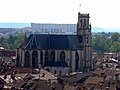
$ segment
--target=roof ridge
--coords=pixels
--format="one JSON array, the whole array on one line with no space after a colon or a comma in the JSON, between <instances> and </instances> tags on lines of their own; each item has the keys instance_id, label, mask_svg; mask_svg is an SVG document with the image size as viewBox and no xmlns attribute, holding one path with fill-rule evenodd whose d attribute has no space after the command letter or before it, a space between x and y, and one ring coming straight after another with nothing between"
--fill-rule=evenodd
<instances>
[{"instance_id":1,"label":"roof ridge","mask_svg":"<svg viewBox=\"0 0 120 90\"><path fill-rule=\"evenodd\" d=\"M27 43L25 47L26 48L29 44L31 41L33 37L33 35L32 33L31 37ZM30 48L31 48L31 47L30 46Z\"/></svg>"},{"instance_id":2,"label":"roof ridge","mask_svg":"<svg viewBox=\"0 0 120 90\"><path fill-rule=\"evenodd\" d=\"M38 49L38 42L37 44L36 35L35 38L35 42Z\"/></svg>"}]
</instances>

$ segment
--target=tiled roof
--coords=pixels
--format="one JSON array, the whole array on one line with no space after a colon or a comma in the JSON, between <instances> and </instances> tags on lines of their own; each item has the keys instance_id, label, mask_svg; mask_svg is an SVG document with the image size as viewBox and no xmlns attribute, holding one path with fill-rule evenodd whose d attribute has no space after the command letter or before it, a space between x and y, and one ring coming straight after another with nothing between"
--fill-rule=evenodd
<instances>
[{"instance_id":1,"label":"tiled roof","mask_svg":"<svg viewBox=\"0 0 120 90\"><path fill-rule=\"evenodd\" d=\"M6 83L0 76L0 84L6 84Z\"/></svg>"},{"instance_id":2,"label":"tiled roof","mask_svg":"<svg viewBox=\"0 0 120 90\"><path fill-rule=\"evenodd\" d=\"M90 76L90 73L78 73L74 75L68 77L67 75L66 80L66 81L70 83L80 82L81 81L87 77Z\"/></svg>"},{"instance_id":3,"label":"tiled roof","mask_svg":"<svg viewBox=\"0 0 120 90\"><path fill-rule=\"evenodd\" d=\"M93 84L93 85L97 84L101 82L103 82L103 77L98 77L96 76L94 77L91 76L87 78L84 83L87 84Z\"/></svg>"},{"instance_id":4,"label":"tiled roof","mask_svg":"<svg viewBox=\"0 0 120 90\"><path fill-rule=\"evenodd\" d=\"M82 49L82 47L83 46L79 45L80 40L78 39L82 39L82 35L81 38L79 35L79 37L76 35L62 35L48 34L34 34L30 35L27 39L27 42L25 47L23 48L28 48L29 49L33 48L42 49Z\"/></svg>"},{"instance_id":5,"label":"tiled roof","mask_svg":"<svg viewBox=\"0 0 120 90\"><path fill-rule=\"evenodd\" d=\"M99 76L105 76L103 75L108 76L115 76L116 74L120 74L120 71L118 71L108 68L104 68L106 69L100 69L93 72L93 74L95 74Z\"/></svg>"}]
</instances>

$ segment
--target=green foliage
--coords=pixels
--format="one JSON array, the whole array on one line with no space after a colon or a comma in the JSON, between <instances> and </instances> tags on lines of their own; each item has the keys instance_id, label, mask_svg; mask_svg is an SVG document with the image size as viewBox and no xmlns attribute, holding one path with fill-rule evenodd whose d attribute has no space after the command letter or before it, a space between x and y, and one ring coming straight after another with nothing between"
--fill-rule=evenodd
<instances>
[{"instance_id":1,"label":"green foliage","mask_svg":"<svg viewBox=\"0 0 120 90\"><path fill-rule=\"evenodd\" d=\"M24 37L23 38L24 34L25 33L21 33L21 34L16 35L18 36L13 36L11 35L7 37L1 37L0 40L0 46L1 46L7 49L14 49L18 47L22 44Z\"/></svg>"},{"instance_id":2,"label":"green foliage","mask_svg":"<svg viewBox=\"0 0 120 90\"><path fill-rule=\"evenodd\" d=\"M109 52L120 52L120 34L118 33L110 33L112 34L108 33L110 34L104 33L100 33L96 35L93 37L93 50L100 53Z\"/></svg>"},{"instance_id":3,"label":"green foliage","mask_svg":"<svg viewBox=\"0 0 120 90\"><path fill-rule=\"evenodd\" d=\"M106 37L102 36L96 36L96 38L94 40L94 47L93 48L98 52L102 53L106 51L107 50Z\"/></svg>"},{"instance_id":4,"label":"green foliage","mask_svg":"<svg viewBox=\"0 0 120 90\"><path fill-rule=\"evenodd\" d=\"M114 43L116 41L117 43L120 38L120 34L118 33L113 33L111 37L111 39Z\"/></svg>"}]
</instances>

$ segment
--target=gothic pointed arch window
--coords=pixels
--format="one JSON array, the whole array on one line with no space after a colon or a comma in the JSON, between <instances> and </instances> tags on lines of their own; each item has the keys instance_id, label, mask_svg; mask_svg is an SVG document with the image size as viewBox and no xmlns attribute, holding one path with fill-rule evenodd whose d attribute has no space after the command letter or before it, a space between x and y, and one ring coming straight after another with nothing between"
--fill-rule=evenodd
<instances>
[{"instance_id":1,"label":"gothic pointed arch window","mask_svg":"<svg viewBox=\"0 0 120 90\"><path fill-rule=\"evenodd\" d=\"M62 75L62 71L60 69L59 74Z\"/></svg>"},{"instance_id":2,"label":"gothic pointed arch window","mask_svg":"<svg viewBox=\"0 0 120 90\"><path fill-rule=\"evenodd\" d=\"M86 19L84 19L84 27L86 27Z\"/></svg>"},{"instance_id":3,"label":"gothic pointed arch window","mask_svg":"<svg viewBox=\"0 0 120 90\"><path fill-rule=\"evenodd\" d=\"M53 63L55 63L55 51L52 51L50 55L50 61Z\"/></svg>"},{"instance_id":4,"label":"gothic pointed arch window","mask_svg":"<svg viewBox=\"0 0 120 90\"><path fill-rule=\"evenodd\" d=\"M89 19L87 19L87 25L89 28Z\"/></svg>"},{"instance_id":5,"label":"gothic pointed arch window","mask_svg":"<svg viewBox=\"0 0 120 90\"><path fill-rule=\"evenodd\" d=\"M65 52L63 50L60 54L60 62L65 62Z\"/></svg>"},{"instance_id":6,"label":"gothic pointed arch window","mask_svg":"<svg viewBox=\"0 0 120 90\"><path fill-rule=\"evenodd\" d=\"M20 62L21 64L20 60L18 51L17 49L17 53L16 64L18 66L20 66Z\"/></svg>"},{"instance_id":7,"label":"gothic pointed arch window","mask_svg":"<svg viewBox=\"0 0 120 90\"><path fill-rule=\"evenodd\" d=\"M30 55L29 51L26 51L25 54L24 63L24 67L30 67Z\"/></svg>"},{"instance_id":8,"label":"gothic pointed arch window","mask_svg":"<svg viewBox=\"0 0 120 90\"><path fill-rule=\"evenodd\" d=\"M77 51L75 53L75 71L77 71L79 67L79 55Z\"/></svg>"},{"instance_id":9,"label":"gothic pointed arch window","mask_svg":"<svg viewBox=\"0 0 120 90\"><path fill-rule=\"evenodd\" d=\"M43 52L41 50L40 55L40 64L43 65Z\"/></svg>"},{"instance_id":10,"label":"gothic pointed arch window","mask_svg":"<svg viewBox=\"0 0 120 90\"><path fill-rule=\"evenodd\" d=\"M38 52L37 51L33 51L32 56L32 66L33 68L37 68L38 66Z\"/></svg>"},{"instance_id":11,"label":"gothic pointed arch window","mask_svg":"<svg viewBox=\"0 0 120 90\"><path fill-rule=\"evenodd\" d=\"M86 43L90 42L89 41L88 35L86 38Z\"/></svg>"},{"instance_id":12,"label":"gothic pointed arch window","mask_svg":"<svg viewBox=\"0 0 120 90\"><path fill-rule=\"evenodd\" d=\"M48 64L49 54L47 50L45 53L45 65L48 65L49 63Z\"/></svg>"},{"instance_id":13,"label":"gothic pointed arch window","mask_svg":"<svg viewBox=\"0 0 120 90\"><path fill-rule=\"evenodd\" d=\"M82 24L80 26L82 27L83 26L83 22L81 18L80 23Z\"/></svg>"}]
</instances>

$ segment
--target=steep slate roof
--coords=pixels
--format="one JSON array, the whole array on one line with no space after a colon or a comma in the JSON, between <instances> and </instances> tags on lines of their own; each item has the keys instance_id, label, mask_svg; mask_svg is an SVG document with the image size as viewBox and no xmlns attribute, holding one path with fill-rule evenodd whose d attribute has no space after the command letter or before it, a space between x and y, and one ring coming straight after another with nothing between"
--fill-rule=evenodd
<instances>
[{"instance_id":1,"label":"steep slate roof","mask_svg":"<svg viewBox=\"0 0 120 90\"><path fill-rule=\"evenodd\" d=\"M28 49L34 48L41 49L81 49L83 48L79 45L78 40L78 39L77 35L63 35L49 34L34 34L30 35L27 39L27 42L25 48Z\"/></svg>"}]
</instances>

